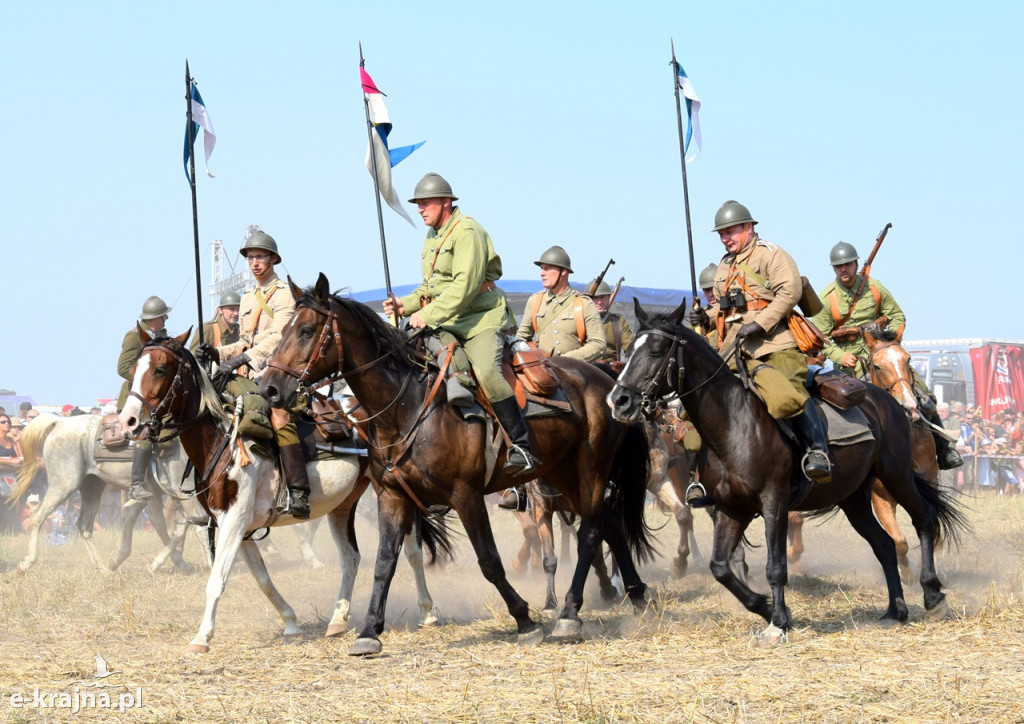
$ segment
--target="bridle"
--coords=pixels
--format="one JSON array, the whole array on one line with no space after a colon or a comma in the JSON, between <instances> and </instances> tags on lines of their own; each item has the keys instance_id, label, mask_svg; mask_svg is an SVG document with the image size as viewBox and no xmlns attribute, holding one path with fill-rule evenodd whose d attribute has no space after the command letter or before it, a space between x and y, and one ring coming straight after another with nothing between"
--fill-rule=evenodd
<instances>
[{"instance_id":1,"label":"bridle","mask_svg":"<svg viewBox=\"0 0 1024 724\"><path fill-rule=\"evenodd\" d=\"M177 398L183 403L185 399L184 373L187 372L190 379L194 379L193 359L153 340L145 345L140 356L148 349L157 348L174 358L178 363L176 373L167 391L155 406L132 389L128 396L137 398L150 415L149 423L150 433L156 437L156 443L168 442L176 438L202 418L209 411L201 409L192 419L181 422L173 422L168 419L171 408ZM169 434L162 434L169 430Z\"/></svg>"},{"instance_id":2,"label":"bridle","mask_svg":"<svg viewBox=\"0 0 1024 724\"><path fill-rule=\"evenodd\" d=\"M895 341L883 342L870 351L867 361L867 365L872 383L886 390L887 393L892 394L893 389L902 383L906 383L910 387L912 393L912 381L898 374L890 384L880 384L881 380L881 376L877 371L881 367L875 364L874 359L877 354L891 347L900 347L899 343Z\"/></svg>"}]
</instances>

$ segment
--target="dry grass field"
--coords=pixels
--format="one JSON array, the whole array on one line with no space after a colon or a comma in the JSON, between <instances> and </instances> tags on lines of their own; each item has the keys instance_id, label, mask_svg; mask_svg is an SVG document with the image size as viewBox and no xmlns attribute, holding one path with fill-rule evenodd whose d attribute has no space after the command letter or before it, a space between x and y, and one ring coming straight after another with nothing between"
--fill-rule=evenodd
<instances>
[{"instance_id":1,"label":"dry grass field","mask_svg":"<svg viewBox=\"0 0 1024 724\"><path fill-rule=\"evenodd\" d=\"M203 614L205 574L147 573L148 560L159 548L155 534L140 533L134 554L116 574L102 575L89 568L81 541L45 548L35 569L25 578L12 573L26 546L24 537L0 538L0 721L275 722L279 721L468 722L1024 722L1024 575L1024 498L983 497L965 500L977 535L942 557L941 572L955 615L950 621L925 621L919 586L907 587L910 625L886 629L876 622L887 602L880 572L867 547L841 518L805 526L804 575L791 576L788 597L796 625L788 640L772 647L758 643L754 635L764 624L746 611L700 567L679 581L668 578L664 557L643 572L652 589L652 606L639 616L628 605L602 609L588 586L584 643L516 647L513 624L496 593L482 578L464 537L455 562L427 571L442 626L416 630L415 595L407 564L401 559L391 594L383 654L363 660L345 655L355 630L340 639L323 639L340 575L327 529L317 532L316 549L328 566L314 571L301 562L295 537L285 529L272 534L281 555L268 559L276 584L297 611L307 638L301 645L284 645L278 618L241 563L236 567L220 607L212 652L202 657L183 653ZM35 691L47 703L77 692L111 692L115 708L121 693L142 694L123 714L115 709L38 707ZM353 629L361 626L372 576L377 531L363 520L358 529L364 557L353 608ZM510 513L491 512L506 563L522 540ZM533 606L543 603L543 581L531 573L512 580ZM748 552L755 588L765 592L763 546ZM111 673L106 689L93 688L96 653L103 656ZM657 532L661 551L670 556L676 536L673 523ZM710 546L710 521L700 513L696 532L705 554ZM115 533L102 533L97 543L108 556L115 550ZM191 538L185 556L198 564L201 558L196 539ZM570 566L559 570L559 596L564 596ZM755 523L751 538L757 544L763 532ZM666 517L654 511L650 521L660 525Z\"/></svg>"}]
</instances>

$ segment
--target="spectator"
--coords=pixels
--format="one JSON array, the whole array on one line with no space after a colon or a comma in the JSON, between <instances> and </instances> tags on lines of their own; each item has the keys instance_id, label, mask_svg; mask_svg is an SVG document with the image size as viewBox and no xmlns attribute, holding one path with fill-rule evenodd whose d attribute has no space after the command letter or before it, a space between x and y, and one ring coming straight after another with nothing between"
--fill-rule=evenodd
<instances>
[{"instance_id":1,"label":"spectator","mask_svg":"<svg viewBox=\"0 0 1024 724\"><path fill-rule=\"evenodd\" d=\"M39 411L33 408L32 408L25 412L24 419L26 425L40 415Z\"/></svg>"},{"instance_id":2,"label":"spectator","mask_svg":"<svg viewBox=\"0 0 1024 724\"><path fill-rule=\"evenodd\" d=\"M939 402L936 407L938 416L942 422L944 429L951 431L955 435L959 433L960 425L959 419L951 416L951 408L949 404L945 402ZM940 485L949 489L955 489L959 470L951 469L949 470L939 469L939 481Z\"/></svg>"},{"instance_id":3,"label":"spectator","mask_svg":"<svg viewBox=\"0 0 1024 724\"><path fill-rule=\"evenodd\" d=\"M62 407L61 416L67 417L71 415L73 410L75 410L75 405L67 404Z\"/></svg>"},{"instance_id":4,"label":"spectator","mask_svg":"<svg viewBox=\"0 0 1024 724\"><path fill-rule=\"evenodd\" d=\"M969 407L965 412L965 416L960 426L960 436L957 442L957 450L965 460L965 464L963 468L963 488L972 489L977 485L977 478L975 472L975 454L976 440L974 427L976 419Z\"/></svg>"},{"instance_id":5,"label":"spectator","mask_svg":"<svg viewBox=\"0 0 1024 724\"><path fill-rule=\"evenodd\" d=\"M0 415L0 474L16 472L23 460L20 445L11 435L12 424L10 416L4 413Z\"/></svg>"},{"instance_id":6,"label":"spectator","mask_svg":"<svg viewBox=\"0 0 1024 724\"><path fill-rule=\"evenodd\" d=\"M23 401L19 407L19 416L26 425L31 418L27 417L29 412L33 411L33 407L31 402L27 401ZM37 411L33 417L39 415Z\"/></svg>"},{"instance_id":7,"label":"spectator","mask_svg":"<svg viewBox=\"0 0 1024 724\"><path fill-rule=\"evenodd\" d=\"M20 437L24 424L20 417L11 417L11 425L10 438L20 445Z\"/></svg>"},{"instance_id":8,"label":"spectator","mask_svg":"<svg viewBox=\"0 0 1024 724\"><path fill-rule=\"evenodd\" d=\"M30 494L27 499L25 507L21 514L21 528L23 532L28 532L31 527L32 517L40 505L40 498L38 494Z\"/></svg>"}]
</instances>

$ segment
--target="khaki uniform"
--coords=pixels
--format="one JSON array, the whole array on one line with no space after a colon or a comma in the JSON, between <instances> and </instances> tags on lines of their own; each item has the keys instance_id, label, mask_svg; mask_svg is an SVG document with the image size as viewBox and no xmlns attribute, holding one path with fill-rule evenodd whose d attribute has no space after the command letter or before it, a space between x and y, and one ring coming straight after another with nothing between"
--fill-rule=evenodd
<instances>
[{"instance_id":1,"label":"khaki uniform","mask_svg":"<svg viewBox=\"0 0 1024 724\"><path fill-rule=\"evenodd\" d=\"M827 336L822 353L833 362L835 368L855 377L865 378L869 370L859 363L856 369L842 366L842 359L847 353L866 359L870 355L859 328L872 322L881 316L887 317L889 329L900 330L905 324L905 315L889 291L879 282L872 278L850 311L856 292L863 283L863 275L857 275L852 289L847 289L839 280L834 280L819 295L824 307L812 318L813 323ZM838 321L842 321L841 331L837 333L838 339L832 336L836 332ZM858 336L850 338L855 330ZM840 316L836 320L835 312Z\"/></svg>"},{"instance_id":2,"label":"khaki uniform","mask_svg":"<svg viewBox=\"0 0 1024 724\"><path fill-rule=\"evenodd\" d=\"M606 343L604 350L597 361L606 362L615 362L630 357L635 339L635 335L626 318L616 313L609 313L607 320L603 323L602 328Z\"/></svg>"},{"instance_id":3,"label":"khaki uniform","mask_svg":"<svg viewBox=\"0 0 1024 724\"><path fill-rule=\"evenodd\" d=\"M606 342L599 313L592 300L570 287L556 296L547 290L532 295L527 302L522 321L516 335L521 341L530 342L536 337L537 347L546 353L549 357L564 356L591 362L598 360L606 348ZM582 343L579 337L575 309L577 300L581 300L585 334ZM534 317L536 317L536 330L534 326Z\"/></svg>"},{"instance_id":4,"label":"khaki uniform","mask_svg":"<svg viewBox=\"0 0 1024 724\"><path fill-rule=\"evenodd\" d=\"M400 298L405 317L419 312L430 328L440 333L441 340L453 339L460 343L486 397L493 403L513 397L513 391L501 373L500 362L506 332L514 328L517 323L504 293L495 283L502 275L501 259L495 252L491 239L480 224L454 207L451 217L441 228L428 230L421 255L422 283L410 294ZM465 363L458 354L453 360L454 371L465 372Z\"/></svg>"},{"instance_id":5,"label":"khaki uniform","mask_svg":"<svg viewBox=\"0 0 1024 724\"><path fill-rule=\"evenodd\" d=\"M807 373L806 358L799 350L787 324L788 315L797 305L802 293L802 282L797 265L789 254L775 244L762 239L754 232L751 240L736 254L724 254L716 272L714 285L715 295L720 304L729 288L741 288L748 307L741 319L726 321L736 313L733 309L724 312L720 310L717 316L720 349L727 349L735 340L737 331L746 323L755 322L766 331L763 336L743 344L748 370L753 373L753 381L773 417L777 419L792 417L802 412L809 395L804 385Z\"/></svg>"},{"instance_id":6,"label":"khaki uniform","mask_svg":"<svg viewBox=\"0 0 1024 724\"><path fill-rule=\"evenodd\" d=\"M215 347L232 344L240 340L240 324L229 325L219 313L215 320L204 323L203 328L203 340ZM199 344L199 335L196 331L189 346L190 350L194 352Z\"/></svg>"},{"instance_id":7,"label":"khaki uniform","mask_svg":"<svg viewBox=\"0 0 1024 724\"><path fill-rule=\"evenodd\" d=\"M117 368L118 375L125 380L120 390L117 401L117 407L118 411L122 410L131 390L133 379L131 370L144 346L143 342L140 336L140 330L147 338L147 342L154 337L146 327L138 324L126 333L123 340L121 353L118 359Z\"/></svg>"}]
</instances>

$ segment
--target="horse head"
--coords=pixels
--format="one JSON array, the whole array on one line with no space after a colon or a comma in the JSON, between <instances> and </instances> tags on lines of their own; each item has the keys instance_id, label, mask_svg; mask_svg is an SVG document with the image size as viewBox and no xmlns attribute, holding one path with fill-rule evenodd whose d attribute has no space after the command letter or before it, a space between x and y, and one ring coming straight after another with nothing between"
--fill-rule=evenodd
<instances>
[{"instance_id":1,"label":"horse head","mask_svg":"<svg viewBox=\"0 0 1024 724\"><path fill-rule=\"evenodd\" d=\"M191 332L191 328L176 338L157 338L147 342L132 368L132 384L131 391L119 418L123 434L127 437L145 437L150 426L161 417L180 415L184 398L184 389L187 377L191 380L191 374L198 366L193 356L184 346Z\"/></svg>"},{"instance_id":2,"label":"horse head","mask_svg":"<svg viewBox=\"0 0 1024 724\"><path fill-rule=\"evenodd\" d=\"M871 322L862 328L863 338L869 353L867 365L872 383L887 390L906 410L912 421L920 419L913 382L914 378L909 353L900 345L895 331Z\"/></svg>"},{"instance_id":3,"label":"horse head","mask_svg":"<svg viewBox=\"0 0 1024 724\"><path fill-rule=\"evenodd\" d=\"M606 400L612 411L612 416L621 422L632 423L639 420L646 404L655 399L678 393L683 371L683 348L687 341L687 334L693 335L681 324L687 307L685 297L677 309L668 314L648 316L634 296L635 312L639 325L632 353Z\"/></svg>"}]
</instances>

